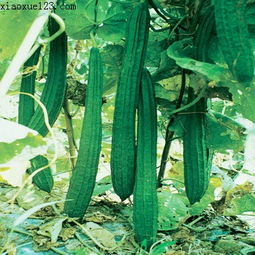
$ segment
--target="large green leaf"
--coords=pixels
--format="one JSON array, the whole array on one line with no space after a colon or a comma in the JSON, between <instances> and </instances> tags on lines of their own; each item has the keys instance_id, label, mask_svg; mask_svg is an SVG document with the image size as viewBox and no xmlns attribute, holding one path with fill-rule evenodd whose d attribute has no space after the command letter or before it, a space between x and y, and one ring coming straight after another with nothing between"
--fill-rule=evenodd
<instances>
[{"instance_id":1,"label":"large green leaf","mask_svg":"<svg viewBox=\"0 0 255 255\"><path fill-rule=\"evenodd\" d=\"M233 150L236 152L243 150L244 146L245 136L244 131L245 133L245 128L234 120L224 115L212 111L207 114L207 141L208 147L214 151L220 152L224 153L227 150Z\"/></svg>"},{"instance_id":2,"label":"large green leaf","mask_svg":"<svg viewBox=\"0 0 255 255\"><path fill-rule=\"evenodd\" d=\"M244 87L239 84L235 83L233 83L232 86L228 86L230 87L230 91L233 96L233 100L235 104L236 108L237 111L242 114L243 117L248 119L254 122L255 120L255 111L254 102L255 88L255 84L253 83L251 87Z\"/></svg>"},{"instance_id":3,"label":"large green leaf","mask_svg":"<svg viewBox=\"0 0 255 255\"><path fill-rule=\"evenodd\" d=\"M133 6L136 1L129 2L124 4L121 4L121 2L107 1L108 3L108 9L106 8L107 12L105 18L102 22L100 27L98 28L97 33L98 37L99 37L106 41L110 41L114 43L120 43L121 39L125 37L126 20Z\"/></svg>"},{"instance_id":4,"label":"large green leaf","mask_svg":"<svg viewBox=\"0 0 255 255\"><path fill-rule=\"evenodd\" d=\"M159 227L158 225L159 230L166 231L176 229L185 219L188 215L188 209L186 205L187 203L187 199L185 196L177 194L170 194L172 193L165 191L161 191L163 192L158 193L159 209L159 216L158 221Z\"/></svg>"},{"instance_id":5,"label":"large green leaf","mask_svg":"<svg viewBox=\"0 0 255 255\"><path fill-rule=\"evenodd\" d=\"M152 73L152 77L155 82L164 79L175 76L178 72L178 66L176 65L174 60L167 55L167 51L165 50L159 54L159 52L155 52L152 54L149 55L152 59L153 55L153 54L156 55L160 56L160 60L157 70L156 70ZM156 64L157 62L157 57L155 55L154 58L153 59ZM150 47L150 45L148 46L149 50L147 51L153 51Z\"/></svg>"},{"instance_id":6,"label":"large green leaf","mask_svg":"<svg viewBox=\"0 0 255 255\"><path fill-rule=\"evenodd\" d=\"M159 67L161 60L161 58L166 56L166 52L162 57L160 53L162 53L166 48L167 41L169 36L169 32L167 31L162 31L164 32L160 32L154 33L156 32L150 32L149 34L148 49L146 54L146 58L145 65L151 67ZM168 57L167 57L168 59L170 58Z\"/></svg>"},{"instance_id":7,"label":"large green leaf","mask_svg":"<svg viewBox=\"0 0 255 255\"><path fill-rule=\"evenodd\" d=\"M237 197L232 199L230 205L229 204L228 208L225 208L224 213L225 216L234 216L239 215L245 212L255 212L255 195L253 194L247 194L241 197Z\"/></svg>"},{"instance_id":8,"label":"large green leaf","mask_svg":"<svg viewBox=\"0 0 255 255\"><path fill-rule=\"evenodd\" d=\"M168 56L176 61L176 64L183 68L187 69L206 76L208 79L216 81L220 81L228 78L229 74L228 70L224 68L217 65L198 61L192 58L193 51L192 47L192 43L191 39L185 39L183 40L174 42L168 49L167 52Z\"/></svg>"},{"instance_id":9,"label":"large green leaf","mask_svg":"<svg viewBox=\"0 0 255 255\"><path fill-rule=\"evenodd\" d=\"M28 160L34 156L40 153L40 149L38 153L38 148L46 144L43 138L34 131L24 126L4 119L0 119L0 152L1 150L0 164L5 164L14 159L17 160Z\"/></svg>"},{"instance_id":10,"label":"large green leaf","mask_svg":"<svg viewBox=\"0 0 255 255\"><path fill-rule=\"evenodd\" d=\"M130 7L135 3L125 2L121 3L120 1L117 2L105 0L88 0L90 1L77 0L75 10L63 10L59 8L57 10L57 14L61 16L64 20L66 25L66 31L69 36L74 39L81 40L90 38L90 34L95 28L98 36L106 41L119 42L125 33L125 23L127 16L130 11ZM73 1L65 1L68 3Z\"/></svg>"},{"instance_id":11,"label":"large green leaf","mask_svg":"<svg viewBox=\"0 0 255 255\"><path fill-rule=\"evenodd\" d=\"M64 20L66 25L66 31L67 35L74 39L81 40L90 38L90 32L91 32L94 25L94 18L91 19L90 16L87 16L86 7L91 1L82 1L78 0L76 3L76 8L73 10L63 10L59 8L57 8L56 13L61 16ZM65 3L67 4L71 1L67 1Z\"/></svg>"},{"instance_id":12,"label":"large green leaf","mask_svg":"<svg viewBox=\"0 0 255 255\"><path fill-rule=\"evenodd\" d=\"M39 10L15 10L18 8L22 8L27 5L34 4L39 6L38 1L32 0L27 0L24 4L24 1L10 0L8 1L1 1L0 22L1 26L0 35L0 77L2 76L8 64L8 61L14 56L23 40L31 25L38 14Z\"/></svg>"}]
</instances>

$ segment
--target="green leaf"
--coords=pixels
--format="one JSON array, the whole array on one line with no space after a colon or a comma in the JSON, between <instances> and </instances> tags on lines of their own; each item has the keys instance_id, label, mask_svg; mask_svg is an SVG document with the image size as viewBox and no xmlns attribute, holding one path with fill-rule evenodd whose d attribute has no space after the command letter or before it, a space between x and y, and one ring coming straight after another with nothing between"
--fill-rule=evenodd
<instances>
[{"instance_id":1,"label":"green leaf","mask_svg":"<svg viewBox=\"0 0 255 255\"><path fill-rule=\"evenodd\" d=\"M34 156L38 154L38 147L45 145L43 138L34 131L24 126L4 119L0 119L0 149L1 153L0 164L5 164L9 161L15 159L29 160Z\"/></svg>"},{"instance_id":2,"label":"green leaf","mask_svg":"<svg viewBox=\"0 0 255 255\"><path fill-rule=\"evenodd\" d=\"M124 3L105 0L98 0L100 1L93 0L85 1L81 0L77 0L75 10L65 10L57 9L57 14L61 16L65 21L66 27L66 31L67 35L74 39L78 40L89 39L90 37L90 33L95 29L98 36L106 41L119 42L121 38L125 35L125 24L127 16L130 11L129 6L133 7L133 3Z\"/></svg>"},{"instance_id":3,"label":"green leaf","mask_svg":"<svg viewBox=\"0 0 255 255\"><path fill-rule=\"evenodd\" d=\"M102 38L103 40L108 41L115 43L119 43L121 40L125 35L125 31L126 23L123 21L118 21L120 22L108 23L109 24L105 23L104 24L100 29L99 28L97 33L98 37Z\"/></svg>"},{"instance_id":4,"label":"green leaf","mask_svg":"<svg viewBox=\"0 0 255 255\"><path fill-rule=\"evenodd\" d=\"M98 181L97 182L94 189L93 194L93 196L97 196L102 194L106 192L108 190L112 189L111 178L111 176L106 176L104 177Z\"/></svg>"},{"instance_id":5,"label":"green leaf","mask_svg":"<svg viewBox=\"0 0 255 255\"><path fill-rule=\"evenodd\" d=\"M35 148L39 146L41 141L43 141L38 137L34 136L32 133L28 133L28 134L25 138L21 139L18 139L11 143L0 143L0 151L3 152L1 155L0 163L5 163L11 160L16 156L22 153L26 153L22 150L26 150L28 145L28 147L33 147Z\"/></svg>"},{"instance_id":6,"label":"green leaf","mask_svg":"<svg viewBox=\"0 0 255 255\"><path fill-rule=\"evenodd\" d=\"M39 12L39 10L12 10L16 5L16 7L20 4L24 4L24 1L18 1L11 0L7 1L1 1L1 5L6 9L0 11L0 22L1 26L0 35L0 79L4 73L7 66L9 60L14 56L23 40L28 30ZM25 4L37 4L38 6L38 1L27 0Z\"/></svg>"},{"instance_id":7,"label":"green leaf","mask_svg":"<svg viewBox=\"0 0 255 255\"><path fill-rule=\"evenodd\" d=\"M209 79L211 80L218 81L226 79L229 75L228 71L224 68L214 64L211 64L194 60L192 57L193 52L192 47L191 39L186 39L179 41L175 42L170 46L169 47L167 51L168 56L175 60L177 65L178 65L183 68L191 70L200 74L204 75Z\"/></svg>"},{"instance_id":8,"label":"green leaf","mask_svg":"<svg viewBox=\"0 0 255 255\"><path fill-rule=\"evenodd\" d=\"M207 190L205 194L200 201L192 205L189 211L190 215L194 216L196 215L200 215L203 211L203 210L207 208L210 203L214 201L215 197L214 194L215 189L220 186L221 186L221 181L219 178L215 177L211 177L210 180L210 182Z\"/></svg>"},{"instance_id":9,"label":"green leaf","mask_svg":"<svg viewBox=\"0 0 255 255\"><path fill-rule=\"evenodd\" d=\"M186 218L188 216L187 199L185 196L177 194L170 194L172 193L165 191L161 191L163 192L158 193L159 207L159 213L158 224L159 230L166 231L176 229Z\"/></svg>"},{"instance_id":10,"label":"green leaf","mask_svg":"<svg viewBox=\"0 0 255 255\"><path fill-rule=\"evenodd\" d=\"M172 91L167 89L160 85L161 84L156 83L155 86L155 94L156 98L171 101L169 102L173 102L177 98L178 94L176 91Z\"/></svg>"},{"instance_id":11,"label":"green leaf","mask_svg":"<svg viewBox=\"0 0 255 255\"><path fill-rule=\"evenodd\" d=\"M160 60L158 68L152 75L153 81L160 81L160 80L175 76L178 72L178 67L173 59L171 58L167 55L167 51L166 50L160 53ZM149 50L150 52L151 50L148 46Z\"/></svg>"},{"instance_id":12,"label":"green leaf","mask_svg":"<svg viewBox=\"0 0 255 255\"><path fill-rule=\"evenodd\" d=\"M111 189L112 189L112 184L107 184L103 185L96 185L93 192L93 196L98 196L103 194L107 191Z\"/></svg>"},{"instance_id":13,"label":"green leaf","mask_svg":"<svg viewBox=\"0 0 255 255\"><path fill-rule=\"evenodd\" d=\"M207 116L207 142L208 148L218 152L224 153L228 150L233 150L236 152L243 150L244 146L245 136L244 131L245 133L245 128L237 122L230 118L226 116L216 112L210 112Z\"/></svg>"},{"instance_id":14,"label":"green leaf","mask_svg":"<svg viewBox=\"0 0 255 255\"><path fill-rule=\"evenodd\" d=\"M109 4L106 8L107 12L104 21L103 19L102 24L97 30L97 34L99 38L101 38L106 41L110 41L114 43L120 43L122 38L126 37L125 36L126 21L134 3L129 2L128 4L122 4L119 2L113 2L105 1Z\"/></svg>"},{"instance_id":15,"label":"green leaf","mask_svg":"<svg viewBox=\"0 0 255 255\"><path fill-rule=\"evenodd\" d=\"M87 19L93 23L97 24L101 24L106 18L107 14L107 11L109 7L109 1L107 0L86 0L88 1L81 0L77 0L77 4L78 6L82 6L84 11L84 17L85 15Z\"/></svg>"},{"instance_id":16,"label":"green leaf","mask_svg":"<svg viewBox=\"0 0 255 255\"><path fill-rule=\"evenodd\" d=\"M146 58L145 65L151 67L156 67L158 68L160 64L162 56L161 56L160 52L161 54L165 49L165 43L169 36L169 32L167 31L162 31L164 32L160 32L154 33L156 32L150 32L149 34L148 49L146 54ZM166 52L165 50L165 54L163 57L166 56ZM167 57L168 59L170 58L168 57Z\"/></svg>"},{"instance_id":17,"label":"green leaf","mask_svg":"<svg viewBox=\"0 0 255 255\"><path fill-rule=\"evenodd\" d=\"M91 254L88 248L84 247L86 248L81 248L77 250L75 250L75 255L87 255Z\"/></svg>"},{"instance_id":18,"label":"green leaf","mask_svg":"<svg viewBox=\"0 0 255 255\"><path fill-rule=\"evenodd\" d=\"M74 39L78 40L89 39L90 37L90 33L92 30L95 23L94 22L94 16L91 20L91 16L87 16L86 6L91 2L83 1L80 0L76 2L76 9L74 10L62 10L58 8L57 7L56 13L61 17L64 19L66 26L66 31L67 35Z\"/></svg>"},{"instance_id":19,"label":"green leaf","mask_svg":"<svg viewBox=\"0 0 255 255\"><path fill-rule=\"evenodd\" d=\"M64 201L65 200L61 200L59 201L54 201L41 204L38 205L26 211L15 220L13 224L13 227L15 227L19 225L27 219L33 214L43 208L47 206L50 206Z\"/></svg>"},{"instance_id":20,"label":"green leaf","mask_svg":"<svg viewBox=\"0 0 255 255\"><path fill-rule=\"evenodd\" d=\"M234 216L239 215L245 212L255 212L255 195L253 194L247 194L241 197L237 197L232 199L230 204L228 208L225 208L224 213L225 216Z\"/></svg>"},{"instance_id":21,"label":"green leaf","mask_svg":"<svg viewBox=\"0 0 255 255\"><path fill-rule=\"evenodd\" d=\"M152 249L151 254L152 255L157 255L164 254L166 251L167 253L167 251L169 247L174 245L177 242L173 241L166 241L168 242L164 242L158 245Z\"/></svg>"},{"instance_id":22,"label":"green leaf","mask_svg":"<svg viewBox=\"0 0 255 255\"><path fill-rule=\"evenodd\" d=\"M228 84L230 89L230 92L233 96L233 100L235 104L236 108L237 111L242 114L243 117L248 119L254 122L255 120L255 115L254 100L255 88L255 84L253 83L251 87L244 87L237 83L231 83L233 84Z\"/></svg>"}]
</instances>

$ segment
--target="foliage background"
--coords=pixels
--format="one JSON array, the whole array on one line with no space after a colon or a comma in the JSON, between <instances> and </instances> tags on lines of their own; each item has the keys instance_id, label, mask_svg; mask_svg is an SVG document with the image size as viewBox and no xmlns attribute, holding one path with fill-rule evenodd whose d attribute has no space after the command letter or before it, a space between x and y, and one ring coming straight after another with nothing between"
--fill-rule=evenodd
<instances>
[{"instance_id":1,"label":"foliage background","mask_svg":"<svg viewBox=\"0 0 255 255\"><path fill-rule=\"evenodd\" d=\"M163 236L157 254L166 250L185 251L185 246L174 233L185 233L187 240L191 239L190 244L194 245L192 235L202 242L213 242L210 252L224 252L224 235L234 236L236 232L240 230L253 241L244 244L254 246L254 236L247 235L251 230L233 227L226 230L227 223L220 228L221 219L226 222L233 217L246 213L254 220L254 185L255 181L254 116L254 82L251 87L245 88L233 80L218 48L216 36L211 39L209 54L215 63L211 64L194 60L192 40L195 29L193 21L200 1L158 1L170 17L168 23L151 8L151 27L146 61L145 65L151 72L155 86L158 108L158 125L159 129L158 148L158 165L162 155L165 133L171 111L175 109L181 86L181 68L193 71L187 78L187 84L198 91L208 82L207 96L211 99L211 109L232 118L237 122L211 119L209 126L209 144L215 151L214 164L209 188L202 201L190 207L183 188L183 171L181 135L184 117L179 114L170 129L175 132L175 139L172 143L165 178L165 184L159 194L159 229ZM43 221L34 223L24 215L23 223L31 226L35 224L35 229L31 232L37 249L43 251L55 249L59 241L68 251L64 238L70 239L68 235L61 236L61 231L71 231L72 224L60 215L62 204L58 204L57 212L37 207L49 201L62 201L67 187L71 166L66 133L65 114L60 115L53 129L55 136L43 138L16 123L18 104L18 96L9 94L19 91L21 72L16 78L10 89L9 93L0 103L0 147L1 151L0 168L0 176L1 186L1 216L3 223L2 228L1 245L9 242L11 248L16 247L17 236L6 237L11 219L17 217L31 208L36 208ZM127 16L139 1L114 1L102 0L78 1L66 0L65 5L76 5L76 10L56 10L57 14L64 20L69 38L68 94L74 129L75 140L78 145L84 109L84 91L87 81L88 52L93 43L90 35L92 31L96 31L98 44L103 55L104 67L103 143L98 180L90 213L89 222L99 223L106 228L102 223L109 222L113 233L119 227L114 224L123 223L119 228L128 236L131 230L121 221L122 217L130 218L130 203L126 203L118 210L119 199L114 195L109 178L109 164L111 129L114 107L114 98L122 61L123 47L125 43L125 28ZM31 24L39 11L0 11L0 78L4 74ZM21 186L30 158L38 154L43 154L52 160L57 153L57 161L52 163L56 181L55 188L51 195L47 195L31 186L26 187L19 195L14 208L7 202L18 191L14 186ZM48 48L46 48L38 72L36 84L37 88L37 96L41 93L47 72ZM255 25L254 21L255 9L254 1L250 1L247 17L250 34L251 45L255 48L254 37ZM125 248L132 252L141 252L128 238ZM211 229L208 239L203 240L197 233ZM108 214L99 207L104 200L108 201ZM232 249L234 237L229 237L228 249L234 254ZM103 218L95 214L95 209L104 214ZM48 36L46 27L42 32L42 36ZM79 250L76 246L72 251L79 255ZM88 254L92 254L91 248L84 248ZM197 219L202 221L193 229ZM97 248L97 252L104 254L103 249ZM8 1L16 4L23 1ZM16 249L22 254L26 250ZM240 250L248 247L238 246ZM108 242L111 235L107 232ZM197 245L198 251L203 246ZM36 3L32 0L25 3ZM60 230L54 233L53 229ZM1 1L5 5L7 1ZM116 211L118 216L114 218Z\"/></svg>"}]
</instances>

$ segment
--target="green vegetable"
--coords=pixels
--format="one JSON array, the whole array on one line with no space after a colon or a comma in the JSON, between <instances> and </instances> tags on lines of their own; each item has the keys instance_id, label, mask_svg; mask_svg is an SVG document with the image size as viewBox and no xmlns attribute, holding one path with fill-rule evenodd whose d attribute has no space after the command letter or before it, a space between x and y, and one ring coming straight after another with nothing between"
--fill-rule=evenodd
<instances>
[{"instance_id":1,"label":"green vegetable","mask_svg":"<svg viewBox=\"0 0 255 255\"><path fill-rule=\"evenodd\" d=\"M135 170L135 119L138 97L138 90L141 78L148 38L149 22L149 15L147 3L143 2L135 7L131 13L127 21L126 40L122 68L118 85L115 103L115 108L113 126L112 142L111 161L112 181L114 189L117 195L123 200L127 198L132 194L134 186Z\"/></svg>"},{"instance_id":2,"label":"green vegetable","mask_svg":"<svg viewBox=\"0 0 255 255\"><path fill-rule=\"evenodd\" d=\"M51 173L51 169L48 167L37 173L33 178L33 183L39 188L47 192L51 192L51 191L53 187L54 181ZM29 174L33 173L36 170L49 164L48 159L43 156L39 155L34 158L30 160L31 166L28 170L27 170Z\"/></svg>"},{"instance_id":3,"label":"green vegetable","mask_svg":"<svg viewBox=\"0 0 255 255\"><path fill-rule=\"evenodd\" d=\"M18 122L23 125L28 126L30 121L34 114L34 99L26 95L20 94L19 101ZM40 189L49 192L52 190L54 181L51 173L51 169L48 167L41 171L34 176L32 182ZM35 88L36 70L26 76L26 74L22 76L20 91L28 93L34 95ZM48 160L44 156L40 155L30 160L31 167L27 170L29 174L33 173L36 170L48 164ZM34 67L38 63L41 47L39 47L32 56L28 59L24 65L24 71Z\"/></svg>"},{"instance_id":4,"label":"green vegetable","mask_svg":"<svg viewBox=\"0 0 255 255\"><path fill-rule=\"evenodd\" d=\"M198 24L196 32L194 37L195 55L196 56L194 56L196 60L203 61L211 63L213 61L209 58L208 53L209 45L212 38L215 32L215 17L214 10L213 6L208 6L200 17L198 21Z\"/></svg>"},{"instance_id":5,"label":"green vegetable","mask_svg":"<svg viewBox=\"0 0 255 255\"><path fill-rule=\"evenodd\" d=\"M56 120L61 110L63 103L65 95L66 89L66 76L67 54L67 37L65 33L63 33L50 43L49 61L48 68L48 74L46 82L40 99L47 109L49 120L50 125L52 126ZM41 109L38 105L34 114L30 121L28 126L36 131L43 136L47 136L48 130L44 121L44 116ZM50 19L49 24L49 31L50 35L54 34L58 29L58 25L54 19Z\"/></svg>"},{"instance_id":6,"label":"green vegetable","mask_svg":"<svg viewBox=\"0 0 255 255\"><path fill-rule=\"evenodd\" d=\"M213 121L218 123L223 126L229 129L238 129L240 133L244 133L245 131L245 130L244 126L230 117L226 116L221 113L211 110L210 111L207 116L209 118Z\"/></svg>"},{"instance_id":7,"label":"green vegetable","mask_svg":"<svg viewBox=\"0 0 255 255\"><path fill-rule=\"evenodd\" d=\"M226 150L233 150L235 153L243 150L246 136L245 133L245 127L233 119L227 116L215 111L210 110L207 114L207 130L208 128L207 144L208 148L215 150L218 152L226 152Z\"/></svg>"},{"instance_id":8,"label":"green vegetable","mask_svg":"<svg viewBox=\"0 0 255 255\"><path fill-rule=\"evenodd\" d=\"M155 97L154 88L150 74L146 69L143 74L140 93L140 97L138 109L138 127L137 150L136 173L134 192L134 214L133 216L135 232L135 237L138 242L145 245L148 249L155 240L157 232L158 205L157 202L157 176L156 172L157 150L157 118Z\"/></svg>"},{"instance_id":9,"label":"green vegetable","mask_svg":"<svg viewBox=\"0 0 255 255\"><path fill-rule=\"evenodd\" d=\"M21 83L20 92L23 92L28 93L34 95L35 87L35 82L37 70L34 70L31 72L30 68L34 68L37 64L39 59L41 47L39 47L31 57L25 62L23 70L29 74L26 74L22 75L22 79ZM34 113L34 99L26 95L20 94L19 97L18 119L18 122L23 125L27 126Z\"/></svg>"},{"instance_id":10,"label":"green vegetable","mask_svg":"<svg viewBox=\"0 0 255 255\"><path fill-rule=\"evenodd\" d=\"M47 109L49 121L50 125L52 126L56 120L61 110L61 109L65 95L66 87L66 76L67 54L67 37L65 33L63 33L50 43L49 61L48 68L48 74L46 82L40 99ZM44 116L41 109L38 105L33 115L28 124L27 124L29 128L33 129L43 136L47 136L48 130L44 121ZM53 179L50 168L48 168L38 173L33 179L33 182L41 189L50 192L52 188L53 184ZM30 174L37 169L37 166L41 166L43 164L47 164L48 160L42 156L38 157L31 160L31 167L29 170ZM58 25L54 19L49 19L49 31L50 35L54 34L58 29Z\"/></svg>"},{"instance_id":11,"label":"green vegetable","mask_svg":"<svg viewBox=\"0 0 255 255\"><path fill-rule=\"evenodd\" d=\"M186 193L191 205L199 201L203 196L208 187L213 153L208 149L207 142L207 99L202 97L199 101L188 109L185 123L184 124L183 150L184 160L184 176ZM212 6L209 6L202 15L198 23L198 25L194 39L195 54L195 58L200 61L208 62L212 62L208 56L208 52L210 40L214 32L215 28L214 11ZM188 93L188 102L192 102L197 97L194 93L193 89L189 86Z\"/></svg>"},{"instance_id":12,"label":"green vegetable","mask_svg":"<svg viewBox=\"0 0 255 255\"><path fill-rule=\"evenodd\" d=\"M253 80L254 74L254 59L252 50L251 45L249 41L249 36L248 27L246 21L246 10L247 0L214 0L217 35L219 40L219 44L226 62L231 72L236 80L241 83L248 84Z\"/></svg>"},{"instance_id":13,"label":"green vegetable","mask_svg":"<svg viewBox=\"0 0 255 255\"><path fill-rule=\"evenodd\" d=\"M64 208L64 212L71 217L83 217L89 204L94 189L100 154L102 135L101 110L103 85L103 77L102 62L99 50L96 48L92 48L90 52L89 67L89 72L87 92L85 104L85 113L84 117L77 162L72 175L68 191Z\"/></svg>"},{"instance_id":14,"label":"green vegetable","mask_svg":"<svg viewBox=\"0 0 255 255\"><path fill-rule=\"evenodd\" d=\"M207 147L206 138L206 114L207 108L206 103L206 99L202 98L198 103L189 108L184 126L183 148L184 162L184 177L186 193L189 200L191 204L199 201L203 196L208 187L211 167L211 163L212 155ZM193 101L196 96L192 88L190 86L188 96L188 102Z\"/></svg>"}]
</instances>

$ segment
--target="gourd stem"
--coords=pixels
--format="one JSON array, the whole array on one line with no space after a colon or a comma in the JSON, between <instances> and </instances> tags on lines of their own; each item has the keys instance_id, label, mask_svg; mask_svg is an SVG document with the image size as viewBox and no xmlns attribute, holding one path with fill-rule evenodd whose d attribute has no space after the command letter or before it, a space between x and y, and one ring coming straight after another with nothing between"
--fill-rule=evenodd
<instances>
[{"instance_id":1,"label":"gourd stem","mask_svg":"<svg viewBox=\"0 0 255 255\"><path fill-rule=\"evenodd\" d=\"M172 140L172 139L174 135L174 131L172 131L171 132L170 127L173 123L175 118L175 115L173 115L170 119L166 129L165 141L165 145L163 151L161 159L160 169L158 175L158 181L157 185L158 187L162 187L162 183L161 182L164 176L167 160L169 153ZM176 109L180 109L180 105L181 105L184 93L186 84L186 72L184 68L182 71L182 81L181 88L177 104L176 105Z\"/></svg>"},{"instance_id":2,"label":"gourd stem","mask_svg":"<svg viewBox=\"0 0 255 255\"><path fill-rule=\"evenodd\" d=\"M203 97L204 97L204 96L207 86L204 86L196 98L191 102L186 105L183 106L171 112L170 111L170 115L172 115L178 113L187 109L194 105Z\"/></svg>"},{"instance_id":3,"label":"gourd stem","mask_svg":"<svg viewBox=\"0 0 255 255\"><path fill-rule=\"evenodd\" d=\"M68 139L69 147L70 159L72 167L72 169L74 168L76 161L76 151L77 147L75 142L74 135L72 120L72 117L70 113L70 107L69 103L67 99L65 99L63 105L65 119L66 125L66 131Z\"/></svg>"}]
</instances>

